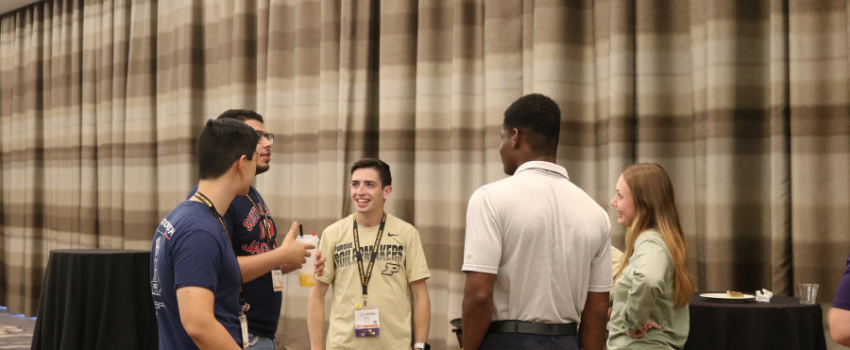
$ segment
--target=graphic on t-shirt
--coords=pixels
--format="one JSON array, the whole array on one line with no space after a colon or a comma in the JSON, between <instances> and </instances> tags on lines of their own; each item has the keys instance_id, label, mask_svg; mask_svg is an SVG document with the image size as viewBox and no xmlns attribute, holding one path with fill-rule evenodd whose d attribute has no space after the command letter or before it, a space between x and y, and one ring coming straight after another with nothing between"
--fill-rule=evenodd
<instances>
[{"instance_id":1,"label":"graphic on t-shirt","mask_svg":"<svg viewBox=\"0 0 850 350\"><path fill-rule=\"evenodd\" d=\"M400 271L400 265L395 263L387 263L384 268L382 272L383 275L391 276L395 273Z\"/></svg>"},{"instance_id":2,"label":"graphic on t-shirt","mask_svg":"<svg viewBox=\"0 0 850 350\"><path fill-rule=\"evenodd\" d=\"M251 231L257 223L261 219L260 214L256 209L257 208L252 207L249 213L245 219L243 221L243 225L247 230Z\"/></svg>"},{"instance_id":3,"label":"graphic on t-shirt","mask_svg":"<svg viewBox=\"0 0 850 350\"><path fill-rule=\"evenodd\" d=\"M337 245L334 250L334 258L337 268L342 268L356 264L357 259L354 254L354 245L352 241L344 244ZM376 261L395 261L399 262L403 261L404 255L404 249L403 245L383 244L379 246ZM360 247L363 254L363 260L368 261L371 259L371 255L373 251L374 245Z\"/></svg>"},{"instance_id":4,"label":"graphic on t-shirt","mask_svg":"<svg viewBox=\"0 0 850 350\"><path fill-rule=\"evenodd\" d=\"M163 235L170 241L171 237L175 232L175 230L171 223L166 219L163 219L160 224L160 226L157 230L157 232L159 232Z\"/></svg>"},{"instance_id":5,"label":"graphic on t-shirt","mask_svg":"<svg viewBox=\"0 0 850 350\"><path fill-rule=\"evenodd\" d=\"M159 283L158 265L158 261L160 249L161 237L157 237L155 244L154 263L154 268L153 277L151 281L151 289L152 295L157 296L161 296L161 287ZM165 304L162 302L154 301L156 311L157 313L159 308L165 308Z\"/></svg>"},{"instance_id":6,"label":"graphic on t-shirt","mask_svg":"<svg viewBox=\"0 0 850 350\"><path fill-rule=\"evenodd\" d=\"M244 219L242 224L247 230L251 231L257 223L262 220L263 215L270 217L271 213L268 207L264 203L260 203L259 206L263 212L258 212L256 207L252 207L246 218Z\"/></svg>"},{"instance_id":7,"label":"graphic on t-shirt","mask_svg":"<svg viewBox=\"0 0 850 350\"><path fill-rule=\"evenodd\" d=\"M246 244L242 245L243 252L244 251L254 255L271 251L267 243L254 240L250 244Z\"/></svg>"},{"instance_id":8,"label":"graphic on t-shirt","mask_svg":"<svg viewBox=\"0 0 850 350\"><path fill-rule=\"evenodd\" d=\"M242 223L245 228L250 231L259 224L259 236L260 240L254 240L247 244L243 244L241 247L242 250L250 254L254 255L267 252L277 247L275 246L270 247L266 241L271 241L274 246L275 244L275 233L274 226L270 211L264 203L260 203L258 206L266 213L258 212L256 207L252 207ZM269 238L265 237L267 231ZM269 221L267 223L265 218Z\"/></svg>"}]
</instances>

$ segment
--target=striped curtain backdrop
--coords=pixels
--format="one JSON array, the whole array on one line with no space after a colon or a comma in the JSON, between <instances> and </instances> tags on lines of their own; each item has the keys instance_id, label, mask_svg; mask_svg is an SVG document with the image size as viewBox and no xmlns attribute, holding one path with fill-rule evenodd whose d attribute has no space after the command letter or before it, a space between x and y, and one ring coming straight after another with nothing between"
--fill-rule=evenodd
<instances>
[{"instance_id":1,"label":"striped curtain backdrop","mask_svg":"<svg viewBox=\"0 0 850 350\"><path fill-rule=\"evenodd\" d=\"M0 17L0 121L2 216L0 252L0 301L14 313L34 314L49 250L59 248L113 248L148 249L158 221L184 198L197 179L194 146L202 122L230 108L255 109L265 117L267 129L276 135L270 171L255 179L281 229L295 219L315 233L352 211L347 188L349 164L363 156L377 156L390 163L396 182L386 210L415 225L420 231L431 272L432 322L430 340L436 350L457 346L447 321L460 315L464 277L461 270L467 199L477 187L504 177L497 149L503 112L516 98L535 91L553 97L562 108L561 143L557 157L574 181L614 215L608 204L621 169L635 162L658 162L672 176L687 238L692 272L700 290L768 290L792 296L795 283L821 283L820 303L830 304L850 248L850 53L850 4L847 0L718 1L394 0L46 0ZM308 291L289 279L278 334L279 348L308 349L306 306ZM614 225L613 244L623 248L623 229Z\"/></svg>"}]
</instances>

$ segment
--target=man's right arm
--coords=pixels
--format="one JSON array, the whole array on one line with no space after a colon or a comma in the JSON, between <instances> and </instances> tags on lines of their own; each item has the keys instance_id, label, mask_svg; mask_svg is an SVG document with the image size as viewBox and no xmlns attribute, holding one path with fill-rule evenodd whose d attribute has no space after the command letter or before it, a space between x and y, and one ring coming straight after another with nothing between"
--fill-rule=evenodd
<instances>
[{"instance_id":1,"label":"man's right arm","mask_svg":"<svg viewBox=\"0 0 850 350\"><path fill-rule=\"evenodd\" d=\"M319 350L323 349L323 337L325 309L325 299L329 284L317 280L315 285L311 290L308 303L308 328L311 345L311 350Z\"/></svg>"},{"instance_id":2,"label":"man's right arm","mask_svg":"<svg viewBox=\"0 0 850 350\"><path fill-rule=\"evenodd\" d=\"M495 282L497 275L477 272L466 272L466 283L462 305L463 341L464 349L477 350L480 346L492 320L493 310L493 291Z\"/></svg>"},{"instance_id":3,"label":"man's right arm","mask_svg":"<svg viewBox=\"0 0 850 350\"><path fill-rule=\"evenodd\" d=\"M487 193L482 189L478 189L470 198L467 211L466 230L464 249L464 262L462 268L466 275L466 283L462 305L463 345L465 349L478 350L492 319L494 307L493 296L495 282L500 265L502 250L501 229L496 219L499 212Z\"/></svg>"},{"instance_id":4,"label":"man's right arm","mask_svg":"<svg viewBox=\"0 0 850 350\"><path fill-rule=\"evenodd\" d=\"M605 342L605 334L607 318L609 292L588 292L586 303L581 315L581 324L579 338L580 348L584 350L602 350Z\"/></svg>"},{"instance_id":5,"label":"man's right arm","mask_svg":"<svg viewBox=\"0 0 850 350\"><path fill-rule=\"evenodd\" d=\"M214 294L211 290L201 287L188 286L177 289L176 294L181 322L185 330L199 348L203 350L221 349L238 350L241 348L222 324L217 321L214 314L214 302L215 298Z\"/></svg>"}]
</instances>

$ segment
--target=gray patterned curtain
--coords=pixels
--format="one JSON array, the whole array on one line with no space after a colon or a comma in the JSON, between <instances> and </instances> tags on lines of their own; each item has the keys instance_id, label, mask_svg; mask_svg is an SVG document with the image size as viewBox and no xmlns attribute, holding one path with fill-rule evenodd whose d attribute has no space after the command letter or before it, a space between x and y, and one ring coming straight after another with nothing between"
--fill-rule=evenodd
<instances>
[{"instance_id":1,"label":"gray patterned curtain","mask_svg":"<svg viewBox=\"0 0 850 350\"><path fill-rule=\"evenodd\" d=\"M850 249L850 77L850 4L846 1L680 1L430 0L408 1L348 0L49 0L0 16L0 128L2 209L0 299L13 312L33 315L49 250L59 248L147 248L159 219L182 200L197 179L193 145L202 122L229 108L253 108L265 116L267 130L276 134L271 170L255 180L280 225L296 219L315 232L351 212L346 185L348 164L364 156L378 156L390 164L396 179L387 210L419 228L431 270L432 324L430 339L436 350L456 346L447 321L459 316L464 278L461 271L467 197L480 185L503 178L497 147L503 112L513 100L532 91L547 94L560 104L563 114L558 162L569 170L571 179L606 207L621 169L637 161L664 165L673 179L689 244L692 272L701 290L769 288L778 294L793 294L794 283L820 283L820 302L830 303ZM309 293L293 279L287 288L278 336L285 348L308 349L305 305ZM623 230L617 226L613 244L623 247Z\"/></svg>"}]
</instances>

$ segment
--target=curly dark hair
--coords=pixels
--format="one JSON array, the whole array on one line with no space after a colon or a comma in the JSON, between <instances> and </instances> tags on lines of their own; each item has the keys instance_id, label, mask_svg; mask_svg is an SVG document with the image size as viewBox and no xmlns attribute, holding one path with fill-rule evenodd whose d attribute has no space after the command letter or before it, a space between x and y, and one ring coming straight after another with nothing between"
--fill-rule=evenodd
<instances>
[{"instance_id":1,"label":"curly dark hair","mask_svg":"<svg viewBox=\"0 0 850 350\"><path fill-rule=\"evenodd\" d=\"M503 127L508 130L515 128L519 129L534 152L539 155L546 155L555 156L559 140L561 112L557 103L547 96L535 93L524 96L515 101L504 113Z\"/></svg>"}]
</instances>

